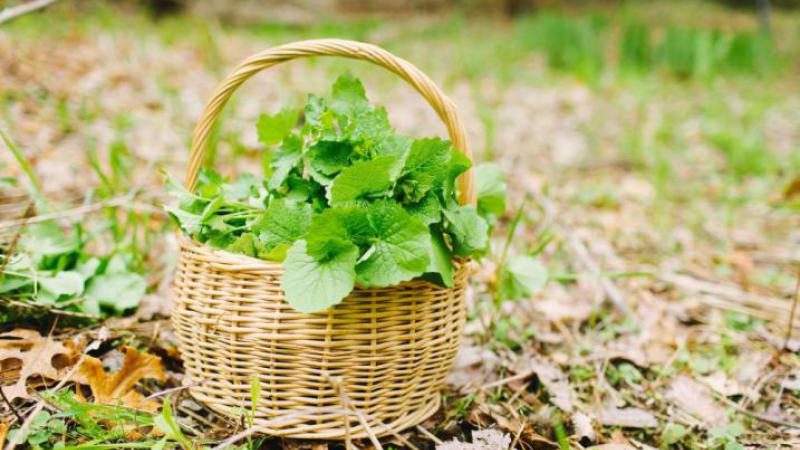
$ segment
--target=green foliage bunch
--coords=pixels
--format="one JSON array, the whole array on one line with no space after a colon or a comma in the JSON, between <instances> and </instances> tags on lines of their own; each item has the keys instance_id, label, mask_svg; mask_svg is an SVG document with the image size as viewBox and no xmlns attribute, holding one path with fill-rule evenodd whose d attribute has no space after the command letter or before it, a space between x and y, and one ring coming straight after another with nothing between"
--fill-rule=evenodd
<instances>
[{"instance_id":1,"label":"green foliage bunch","mask_svg":"<svg viewBox=\"0 0 800 450\"><path fill-rule=\"evenodd\" d=\"M178 206L166 208L177 221L183 232L194 239L225 250L267 260L282 261L285 269L281 286L290 305L302 312L320 311L338 303L356 287L386 287L420 277L450 288L454 284L455 260L481 257L488 249L489 223L505 204L504 180L495 179L482 189L490 194L480 201L481 208L459 205L456 179L472 165L449 141L437 138L413 139L392 129L385 108L370 105L361 81L347 73L335 80L330 99L310 95L302 113L286 108L273 115L261 115L257 127L260 142L269 148L264 161L264 177L245 175L230 183L213 170L202 170L196 191L191 193L174 181L168 181L168 190L178 199Z\"/></svg>"}]
</instances>

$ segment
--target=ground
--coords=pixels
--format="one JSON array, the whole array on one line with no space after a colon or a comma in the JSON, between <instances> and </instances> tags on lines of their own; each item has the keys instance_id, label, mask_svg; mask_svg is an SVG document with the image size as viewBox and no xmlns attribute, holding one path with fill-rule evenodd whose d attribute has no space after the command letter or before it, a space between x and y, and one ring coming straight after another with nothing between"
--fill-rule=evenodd
<instances>
[{"instance_id":1,"label":"ground","mask_svg":"<svg viewBox=\"0 0 800 450\"><path fill-rule=\"evenodd\" d=\"M771 30L779 57L752 70L738 72L699 63L623 71L621 51L611 44L599 63L584 54L563 62L549 60L537 41L542 24L534 17L512 19L446 12L393 19L357 16L300 25L253 22L240 25L188 14L154 19L135 7L52 5L45 13L23 17L0 27L0 125L30 165L53 211L30 211L25 189L31 183L10 151L0 155L0 236L12 241L24 215L57 217L63 223L110 224L112 240L96 242L101 251L123 242L141 249L149 291L136 315L77 329L64 318L37 324L57 342L96 342L87 352L113 368L122 365L120 345L127 344L161 357L167 370L162 380L137 385L144 394L161 393L187 438L168 434L164 445L190 447L193 442L217 442L231 435L230 428L180 392L181 367L169 326L169 283L177 250L174 229L158 206L165 201L162 170L180 176L185 167L191 130L215 84L242 58L270 46L302 38L336 36L373 42L417 64L450 95L461 111L477 161L494 161L506 172L510 191L507 212L494 231L494 254L477 265L467 300L471 311L464 342L445 393L445 407L421 426L382 444L386 448L433 448L449 440L471 441L471 430L496 429L521 448L580 448L603 444L608 448L797 448L800 444L800 317L791 315L800 275L800 96L797 92L798 13L776 11ZM214 136L210 163L226 174L245 171L260 159L254 124L258 114L301 99L306 92L321 92L337 74L350 69L364 80L371 98L386 106L396 127L415 135L443 134L443 125L415 93L392 75L358 62L313 60L288 64L253 78L231 102ZM622 22L638 21L660 37L674 25L708 27L728 33L758 29L755 15L707 3L679 2L611 9L566 11L571 21L599 21L605 39L614 43ZM94 420L59 392L1 407L3 422L14 429L33 412L50 411L36 429L46 429L45 446L61 440L68 446L100 442L122 449L121 440L140 441L146 449L161 438L114 431L123 420ZM547 285L527 299L497 305L492 296L497 263L508 240L511 254L535 254L550 274ZM305 445L268 439L265 445ZM64 424L56 412L71 411ZM568 52L556 42L554 55Z\"/></svg>"}]
</instances>

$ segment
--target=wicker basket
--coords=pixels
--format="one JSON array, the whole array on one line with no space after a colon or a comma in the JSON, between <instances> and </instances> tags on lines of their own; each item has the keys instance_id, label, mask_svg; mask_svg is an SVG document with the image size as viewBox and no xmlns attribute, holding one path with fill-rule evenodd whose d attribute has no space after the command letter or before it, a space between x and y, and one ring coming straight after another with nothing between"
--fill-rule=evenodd
<instances>
[{"instance_id":1,"label":"wicker basket","mask_svg":"<svg viewBox=\"0 0 800 450\"><path fill-rule=\"evenodd\" d=\"M420 423L436 411L440 403L439 392L456 356L465 319L464 294L467 283L468 264L457 264L454 289L443 288L418 279L388 288L356 288L342 303L322 313L306 314L294 311L284 300L280 285L282 264L233 254L181 237L179 262L174 285L175 304L173 320L186 370L185 383L196 398L218 412L233 417L252 407L251 384L255 376L261 383L261 396L256 405L254 424L261 433L299 438L339 439L386 435ZM229 97L244 81L261 70L295 58L326 55L365 60L388 69L403 78L425 98L446 125L453 144L470 157L464 134L454 107L430 79L411 64L375 46L357 42L338 40L314 40L294 43L266 50L245 60L216 90L195 129L186 183L190 190L194 189L209 132ZM462 204L473 200L471 172L459 179Z\"/></svg>"}]
</instances>

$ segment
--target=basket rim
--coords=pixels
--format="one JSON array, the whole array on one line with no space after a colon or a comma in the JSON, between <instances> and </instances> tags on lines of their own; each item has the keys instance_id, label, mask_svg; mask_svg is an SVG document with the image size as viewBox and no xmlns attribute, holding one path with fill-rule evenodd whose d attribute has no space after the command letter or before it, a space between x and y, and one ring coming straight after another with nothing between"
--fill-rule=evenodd
<instances>
[{"instance_id":1,"label":"basket rim","mask_svg":"<svg viewBox=\"0 0 800 450\"><path fill-rule=\"evenodd\" d=\"M221 249L199 241L178 231L179 248L180 252L193 249L199 250L216 258L215 262L231 266L226 268L218 266L216 268L221 271L230 272L266 272L276 275L283 275L284 267L282 262L266 260ZM382 287L366 287L356 284L354 289L364 290L375 289L385 289L419 283L425 283L440 289L452 289L454 288L439 285L419 277L393 285ZM473 267L472 259L456 258L452 260L456 272L471 271Z\"/></svg>"}]
</instances>

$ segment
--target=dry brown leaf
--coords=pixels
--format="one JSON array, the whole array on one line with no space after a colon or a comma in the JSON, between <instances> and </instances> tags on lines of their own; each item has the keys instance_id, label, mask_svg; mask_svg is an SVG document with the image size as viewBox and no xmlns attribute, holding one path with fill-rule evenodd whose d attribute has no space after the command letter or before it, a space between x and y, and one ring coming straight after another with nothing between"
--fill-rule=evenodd
<instances>
[{"instance_id":1,"label":"dry brown leaf","mask_svg":"<svg viewBox=\"0 0 800 450\"><path fill-rule=\"evenodd\" d=\"M120 370L112 374L106 372L100 360L89 356L83 361L74 378L76 382L89 386L94 398L94 403L108 405L119 405L145 411L156 412L160 405L158 401L148 400L140 393L134 390L135 385L145 378L150 378L163 381L165 376L160 357L151 354L140 352L131 346L122 346L124 357Z\"/></svg>"},{"instance_id":2,"label":"dry brown leaf","mask_svg":"<svg viewBox=\"0 0 800 450\"><path fill-rule=\"evenodd\" d=\"M31 398L28 392L28 382L31 377L39 377L51 380L57 380L63 373L65 368L71 365L74 357L77 353L75 348L68 342L67 344L54 340L48 336L42 336L34 330L22 329L17 329L0 335L0 369L3 375L1 388L6 398L11 401L18 398L27 399ZM6 384L10 380L14 384Z\"/></svg>"},{"instance_id":3,"label":"dry brown leaf","mask_svg":"<svg viewBox=\"0 0 800 450\"><path fill-rule=\"evenodd\" d=\"M650 413L644 410L637 408L630 407L621 409L613 408L608 408L599 412L599 420L602 425L607 426L619 426L633 428L652 428L658 425L656 418Z\"/></svg>"},{"instance_id":4,"label":"dry brown leaf","mask_svg":"<svg viewBox=\"0 0 800 450\"><path fill-rule=\"evenodd\" d=\"M464 344L459 348L453 369L447 377L447 383L459 389L475 388L496 379L495 370L499 364L499 358L493 351L476 346Z\"/></svg>"},{"instance_id":5,"label":"dry brown leaf","mask_svg":"<svg viewBox=\"0 0 800 450\"><path fill-rule=\"evenodd\" d=\"M699 382L684 375L680 375L672 381L666 394L666 398L672 402L678 407L689 413L693 416L702 421L715 426L725 425L728 421L723 408L713 397L708 388Z\"/></svg>"},{"instance_id":6,"label":"dry brown leaf","mask_svg":"<svg viewBox=\"0 0 800 450\"><path fill-rule=\"evenodd\" d=\"M547 390L550 396L550 402L565 412L572 412L573 408L573 394L567 377L563 372L556 364L535 355L528 354L521 357L517 362L515 366L515 373L521 373L528 372L535 373L538 379Z\"/></svg>"},{"instance_id":7,"label":"dry brown leaf","mask_svg":"<svg viewBox=\"0 0 800 450\"><path fill-rule=\"evenodd\" d=\"M783 198L787 201L792 200L795 198L800 198L800 177L796 177L786 187L783 194Z\"/></svg>"},{"instance_id":8,"label":"dry brown leaf","mask_svg":"<svg viewBox=\"0 0 800 450\"><path fill-rule=\"evenodd\" d=\"M4 422L0 422L0 448L3 448L5 444L5 440L6 440L9 429L9 427L8 423Z\"/></svg>"},{"instance_id":9,"label":"dry brown leaf","mask_svg":"<svg viewBox=\"0 0 800 450\"><path fill-rule=\"evenodd\" d=\"M466 443L458 441L445 442L436 446L436 450L506 450L510 448L512 439L509 435L493 429L488 429L484 430L477 430L472 432L473 443Z\"/></svg>"}]
</instances>

